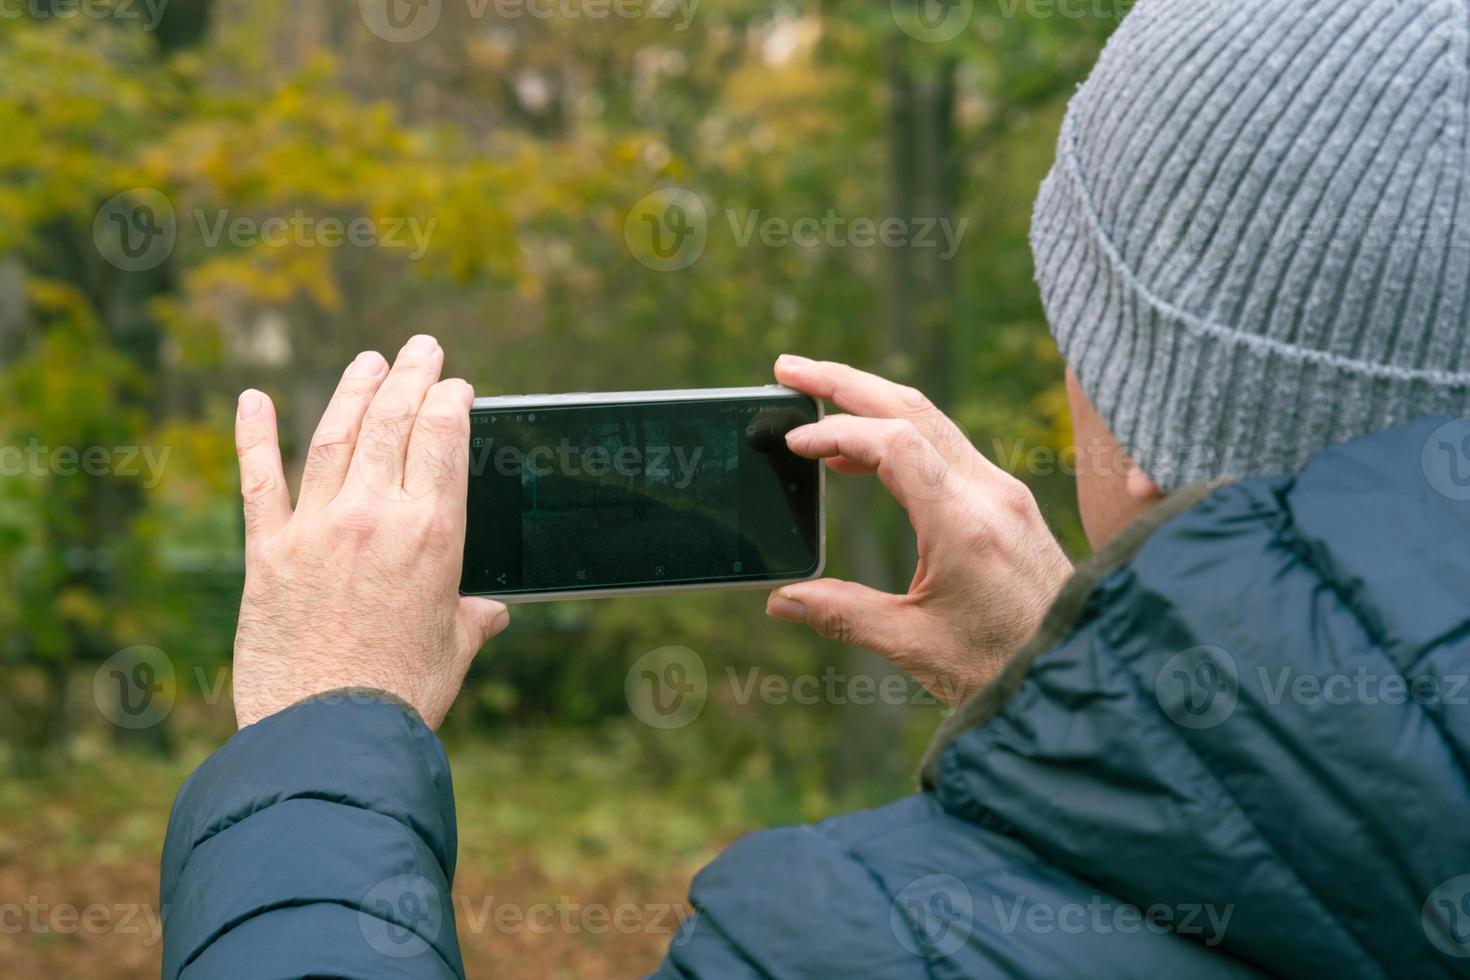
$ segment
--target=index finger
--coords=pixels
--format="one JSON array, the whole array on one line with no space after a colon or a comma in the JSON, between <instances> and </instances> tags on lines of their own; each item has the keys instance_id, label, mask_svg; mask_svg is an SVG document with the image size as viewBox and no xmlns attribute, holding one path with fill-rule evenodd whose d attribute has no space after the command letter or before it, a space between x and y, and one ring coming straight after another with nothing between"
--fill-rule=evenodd
<instances>
[{"instance_id":1,"label":"index finger","mask_svg":"<svg viewBox=\"0 0 1470 980\"><path fill-rule=\"evenodd\" d=\"M961 492L961 485L949 464L913 424L903 419L878 419L847 415L832 415L820 421L793 429L787 436L788 446L796 455L811 459L844 458L876 473L882 483L909 515L916 531L923 535L927 532L943 533L954 528L950 509Z\"/></svg>"},{"instance_id":2,"label":"index finger","mask_svg":"<svg viewBox=\"0 0 1470 980\"><path fill-rule=\"evenodd\" d=\"M404 477L404 490L408 496L415 498L433 494L461 523L465 518L470 430L470 413L474 396L472 387L462 379L450 379L433 384L425 397L411 433Z\"/></svg>"},{"instance_id":3,"label":"index finger","mask_svg":"<svg viewBox=\"0 0 1470 980\"><path fill-rule=\"evenodd\" d=\"M349 469L350 473L372 490L390 498L401 496L410 436L427 392L439 379L444 353L435 339L427 335L416 335L400 351L386 378L382 381L366 410Z\"/></svg>"},{"instance_id":4,"label":"index finger","mask_svg":"<svg viewBox=\"0 0 1470 980\"><path fill-rule=\"evenodd\" d=\"M846 412L857 416L908 420L950 463L956 463L974 449L961 430L921 392L910 386L899 384L839 362L817 361L785 353L776 361L775 374L778 381L812 396L830 401Z\"/></svg>"}]
</instances>

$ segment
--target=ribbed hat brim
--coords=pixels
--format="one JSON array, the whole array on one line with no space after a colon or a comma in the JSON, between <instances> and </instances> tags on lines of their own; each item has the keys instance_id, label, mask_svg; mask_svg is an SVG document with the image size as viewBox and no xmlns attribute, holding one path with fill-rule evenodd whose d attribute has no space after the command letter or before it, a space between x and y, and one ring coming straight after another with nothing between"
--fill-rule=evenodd
<instances>
[{"instance_id":1,"label":"ribbed hat brim","mask_svg":"<svg viewBox=\"0 0 1470 980\"><path fill-rule=\"evenodd\" d=\"M1327 445L1430 413L1470 414L1470 375L1358 361L1212 325L1151 294L1125 265L1097 221L1087 189L1070 157L1065 126L1056 164L1043 182L1035 205L1031 237L1037 279L1046 316L1061 353L1119 444L1160 487L1168 491L1195 481L1297 471L1311 454Z\"/></svg>"}]
</instances>

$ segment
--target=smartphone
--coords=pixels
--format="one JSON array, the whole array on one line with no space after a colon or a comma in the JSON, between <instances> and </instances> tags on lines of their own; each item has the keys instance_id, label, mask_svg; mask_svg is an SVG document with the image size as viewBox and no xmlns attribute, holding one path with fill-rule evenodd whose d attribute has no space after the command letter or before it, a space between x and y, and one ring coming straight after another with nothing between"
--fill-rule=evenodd
<instances>
[{"instance_id":1,"label":"smartphone","mask_svg":"<svg viewBox=\"0 0 1470 980\"><path fill-rule=\"evenodd\" d=\"M462 593L523 601L766 586L818 577L825 561L824 466L794 455L785 444L786 432L822 417L820 402L780 385L743 388L489 397L475 400L471 417L470 473Z\"/></svg>"}]
</instances>

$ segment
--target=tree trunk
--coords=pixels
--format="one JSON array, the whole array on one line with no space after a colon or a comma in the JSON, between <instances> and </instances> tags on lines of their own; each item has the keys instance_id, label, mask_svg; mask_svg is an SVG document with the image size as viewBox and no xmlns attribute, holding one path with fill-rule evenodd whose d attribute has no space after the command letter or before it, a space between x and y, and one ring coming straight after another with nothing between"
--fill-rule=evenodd
<instances>
[{"instance_id":1,"label":"tree trunk","mask_svg":"<svg viewBox=\"0 0 1470 980\"><path fill-rule=\"evenodd\" d=\"M923 222L955 222L958 174L954 134L955 60L910 62L912 42L895 33L884 46L889 100L888 211L916 234ZM943 408L951 398L951 359L955 298L953 256L946 258L944 248L912 244L887 251L885 314L878 351L880 372L916 384ZM898 782L905 767L903 737L907 705L884 703L881 697L876 704L843 706L833 783L839 791L867 782ZM888 591L906 590L916 562L915 541L901 524L885 535L876 520L876 489L870 480L856 497L843 538L857 580ZM867 651L850 648L843 658L848 675L874 674L881 691L884 677L897 671Z\"/></svg>"}]
</instances>

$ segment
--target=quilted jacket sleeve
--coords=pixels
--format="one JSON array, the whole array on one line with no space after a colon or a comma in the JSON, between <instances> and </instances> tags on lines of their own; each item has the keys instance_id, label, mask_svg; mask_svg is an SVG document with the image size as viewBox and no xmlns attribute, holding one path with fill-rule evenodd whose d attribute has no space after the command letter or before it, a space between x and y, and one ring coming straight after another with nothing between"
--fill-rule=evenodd
<instances>
[{"instance_id":1,"label":"quilted jacket sleeve","mask_svg":"<svg viewBox=\"0 0 1470 980\"><path fill-rule=\"evenodd\" d=\"M242 730L198 769L183 785L173 807L162 862L165 980L239 977L464 978L450 896L457 842L452 788L446 756L436 737L410 711L375 698L341 696L300 704Z\"/></svg>"},{"instance_id":2,"label":"quilted jacket sleeve","mask_svg":"<svg viewBox=\"0 0 1470 980\"><path fill-rule=\"evenodd\" d=\"M766 830L743 837L696 877L690 893L695 910L669 947L667 958L653 980L738 980L771 977L865 977L886 980L924 980L923 964L897 938L890 920L891 902L873 872L818 826Z\"/></svg>"}]
</instances>

